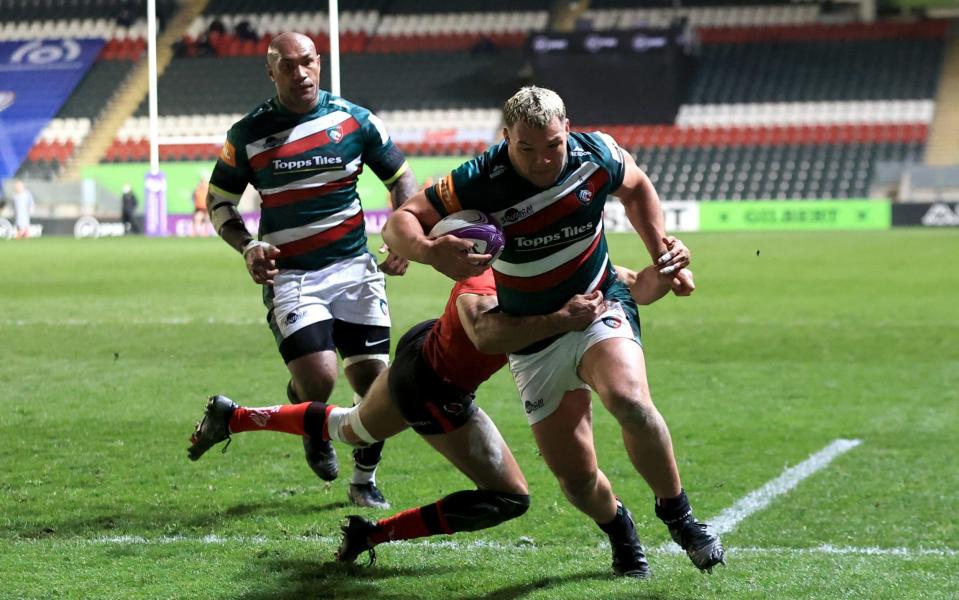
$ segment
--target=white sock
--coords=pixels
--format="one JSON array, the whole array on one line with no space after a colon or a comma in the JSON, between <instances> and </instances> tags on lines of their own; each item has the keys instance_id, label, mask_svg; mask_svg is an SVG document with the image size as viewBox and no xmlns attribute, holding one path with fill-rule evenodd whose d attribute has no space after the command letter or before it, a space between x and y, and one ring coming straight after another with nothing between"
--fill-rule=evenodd
<instances>
[{"instance_id":1,"label":"white sock","mask_svg":"<svg viewBox=\"0 0 959 600\"><path fill-rule=\"evenodd\" d=\"M375 476L376 466L374 466L369 471L367 467L365 467L355 463L351 480L351 484L375 484Z\"/></svg>"}]
</instances>

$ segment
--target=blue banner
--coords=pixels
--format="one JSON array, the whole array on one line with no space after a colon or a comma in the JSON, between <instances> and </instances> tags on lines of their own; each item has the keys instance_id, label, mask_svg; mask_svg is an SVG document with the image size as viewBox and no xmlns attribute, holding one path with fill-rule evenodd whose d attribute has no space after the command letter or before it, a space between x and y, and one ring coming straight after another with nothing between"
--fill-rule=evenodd
<instances>
[{"instance_id":1,"label":"blue banner","mask_svg":"<svg viewBox=\"0 0 959 600\"><path fill-rule=\"evenodd\" d=\"M8 178L15 173L46 124L54 117L93 63L104 43L104 39L43 39L43 40L0 41L0 179Z\"/></svg>"}]
</instances>

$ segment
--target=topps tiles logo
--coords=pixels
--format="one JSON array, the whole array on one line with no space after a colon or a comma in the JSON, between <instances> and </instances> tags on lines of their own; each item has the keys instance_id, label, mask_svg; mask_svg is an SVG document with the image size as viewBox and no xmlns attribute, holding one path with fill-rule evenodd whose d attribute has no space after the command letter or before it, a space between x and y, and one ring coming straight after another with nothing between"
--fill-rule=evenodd
<instances>
[{"instance_id":1,"label":"topps tiles logo","mask_svg":"<svg viewBox=\"0 0 959 600\"><path fill-rule=\"evenodd\" d=\"M308 158L296 159L275 159L271 161L273 170L275 174L287 173L336 170L343 168L343 158L339 156L332 157L324 156L313 156Z\"/></svg>"},{"instance_id":2,"label":"topps tiles logo","mask_svg":"<svg viewBox=\"0 0 959 600\"><path fill-rule=\"evenodd\" d=\"M566 243L593 233L594 227L592 222L577 226L567 226L554 233L535 237L517 237L516 242L520 249L535 249L550 246L555 244Z\"/></svg>"}]
</instances>

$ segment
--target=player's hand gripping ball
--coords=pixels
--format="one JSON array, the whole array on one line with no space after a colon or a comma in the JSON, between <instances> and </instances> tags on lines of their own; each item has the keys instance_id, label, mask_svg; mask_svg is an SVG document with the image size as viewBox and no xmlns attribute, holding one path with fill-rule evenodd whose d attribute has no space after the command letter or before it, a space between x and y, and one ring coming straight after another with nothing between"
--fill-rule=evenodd
<instances>
[{"instance_id":1,"label":"player's hand gripping ball","mask_svg":"<svg viewBox=\"0 0 959 600\"><path fill-rule=\"evenodd\" d=\"M505 245L505 240L501 226L494 217L477 210L463 210L451 214L437 222L429 233L429 237L434 239L446 235L451 235L461 239L467 240L473 243L472 253L493 255L492 260L496 260L503 250Z\"/></svg>"}]
</instances>

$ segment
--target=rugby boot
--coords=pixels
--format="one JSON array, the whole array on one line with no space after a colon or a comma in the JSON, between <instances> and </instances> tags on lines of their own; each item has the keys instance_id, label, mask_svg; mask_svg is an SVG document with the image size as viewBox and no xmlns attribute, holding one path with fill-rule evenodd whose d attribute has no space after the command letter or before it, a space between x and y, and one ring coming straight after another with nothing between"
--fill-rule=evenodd
<instances>
[{"instance_id":1,"label":"rugby boot","mask_svg":"<svg viewBox=\"0 0 959 600\"><path fill-rule=\"evenodd\" d=\"M318 477L325 481L334 481L338 476L338 463L335 449L331 441L309 436L303 436L303 445L307 464ZM293 382L291 379L287 387L288 400L293 404L298 404L304 402L297 395L293 388Z\"/></svg>"},{"instance_id":2,"label":"rugby boot","mask_svg":"<svg viewBox=\"0 0 959 600\"><path fill-rule=\"evenodd\" d=\"M325 481L334 481L338 476L338 464L336 452L331 442L327 440L319 439L313 436L308 436L304 435L302 439L307 463L316 475Z\"/></svg>"},{"instance_id":3,"label":"rugby boot","mask_svg":"<svg viewBox=\"0 0 959 600\"><path fill-rule=\"evenodd\" d=\"M389 509L390 505L374 482L369 483L357 484L351 483L349 486L348 495L350 502L355 505L361 507L381 509Z\"/></svg>"},{"instance_id":4,"label":"rugby boot","mask_svg":"<svg viewBox=\"0 0 959 600\"><path fill-rule=\"evenodd\" d=\"M681 546L695 566L702 571L711 573L713 568L719 564L725 565L725 552L718 534L710 530L707 525L698 521L690 512L681 519L667 524L672 539Z\"/></svg>"},{"instance_id":5,"label":"rugby boot","mask_svg":"<svg viewBox=\"0 0 959 600\"><path fill-rule=\"evenodd\" d=\"M376 524L357 515L349 515L345 524L341 526L342 536L341 543L335 554L336 559L340 562L351 563L355 562L358 556L364 552L368 552L368 561L367 566L371 566L375 563L376 557L370 537L376 528Z\"/></svg>"},{"instance_id":6,"label":"rugby boot","mask_svg":"<svg viewBox=\"0 0 959 600\"><path fill-rule=\"evenodd\" d=\"M622 511L616 518L622 518L622 524L612 533L607 533L612 550L612 567L615 575L642 579L649 578L651 574L650 568L636 530L631 513L626 507L620 504Z\"/></svg>"},{"instance_id":7,"label":"rugby boot","mask_svg":"<svg viewBox=\"0 0 959 600\"><path fill-rule=\"evenodd\" d=\"M194 461L198 460L206 451L216 444L224 440L228 440L227 446L224 446L224 453L231 439L229 429L229 422L237 406L234 402L225 396L216 395L209 398L202 421L198 422L190 439L191 445L188 449L189 458Z\"/></svg>"}]
</instances>

